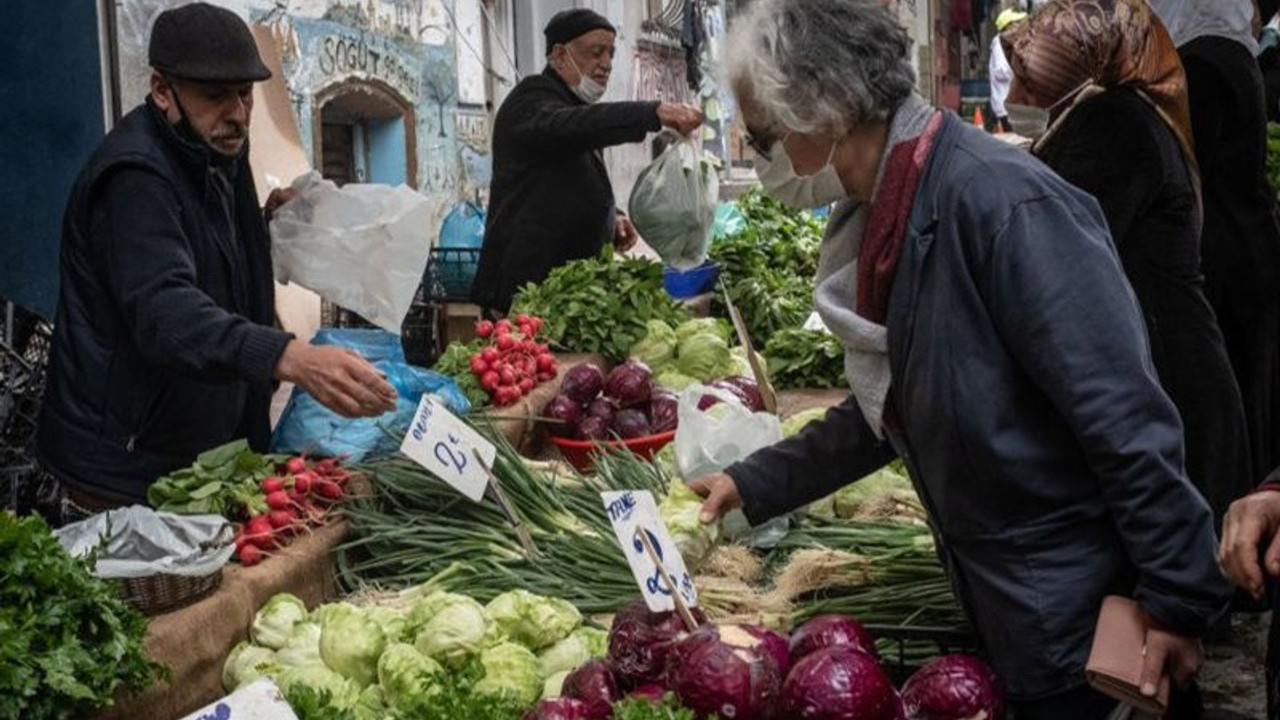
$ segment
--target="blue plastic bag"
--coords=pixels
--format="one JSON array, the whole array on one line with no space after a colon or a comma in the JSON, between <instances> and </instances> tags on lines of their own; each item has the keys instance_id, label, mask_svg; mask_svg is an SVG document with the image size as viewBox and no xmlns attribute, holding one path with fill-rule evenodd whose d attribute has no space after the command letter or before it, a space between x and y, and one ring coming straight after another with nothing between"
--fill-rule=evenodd
<instances>
[{"instance_id":1,"label":"blue plastic bag","mask_svg":"<svg viewBox=\"0 0 1280 720\"><path fill-rule=\"evenodd\" d=\"M354 328L320 328L310 343L314 345L332 345L349 348L357 352L365 359L372 363L383 361L405 362L406 358L400 337L380 329Z\"/></svg>"},{"instance_id":2,"label":"blue plastic bag","mask_svg":"<svg viewBox=\"0 0 1280 720\"><path fill-rule=\"evenodd\" d=\"M482 207L470 201L462 201L453 207L442 223L440 234L439 247L446 248L460 248L479 249L483 244L486 214Z\"/></svg>"},{"instance_id":3,"label":"blue plastic bag","mask_svg":"<svg viewBox=\"0 0 1280 720\"><path fill-rule=\"evenodd\" d=\"M465 415L470 411L470 403L452 379L439 373L407 364L398 337L381 331L341 330L326 330L317 334L311 343L319 345L336 345L353 349L370 359L381 356L373 365L383 372L397 392L396 409L376 418L344 418L325 407L300 387L295 387L272 437L270 452L296 454L305 453L323 456L346 456L350 462L361 462L392 454L398 450L399 443L392 435L402 435L411 424L422 396L431 393L456 414ZM364 333L376 332L395 340L391 344L385 339Z\"/></svg>"}]
</instances>

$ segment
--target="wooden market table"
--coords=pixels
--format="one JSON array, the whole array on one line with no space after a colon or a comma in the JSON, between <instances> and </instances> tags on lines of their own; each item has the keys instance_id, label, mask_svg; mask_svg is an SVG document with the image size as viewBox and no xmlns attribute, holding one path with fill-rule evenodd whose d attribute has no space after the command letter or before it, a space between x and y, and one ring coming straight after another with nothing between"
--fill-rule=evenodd
<instances>
[{"instance_id":1,"label":"wooden market table","mask_svg":"<svg viewBox=\"0 0 1280 720\"><path fill-rule=\"evenodd\" d=\"M222 583L214 593L192 605L151 618L144 643L149 659L168 667L171 677L146 693L117 698L117 705L93 716L92 720L176 720L226 695L221 682L223 663L236 644L245 639L256 611L274 594L288 592L300 597L310 608L336 597L333 554L346 532L345 521L317 528L312 534L300 538L251 569L232 563L224 567Z\"/></svg>"}]
</instances>

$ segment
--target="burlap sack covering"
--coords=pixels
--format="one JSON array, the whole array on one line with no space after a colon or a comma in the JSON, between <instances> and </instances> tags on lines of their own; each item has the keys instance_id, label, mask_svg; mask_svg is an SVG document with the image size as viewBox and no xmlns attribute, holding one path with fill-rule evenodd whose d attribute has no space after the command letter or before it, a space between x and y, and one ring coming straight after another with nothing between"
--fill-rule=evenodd
<instances>
[{"instance_id":1,"label":"burlap sack covering","mask_svg":"<svg viewBox=\"0 0 1280 720\"><path fill-rule=\"evenodd\" d=\"M296 540L254 567L245 568L233 563L225 567L222 584L215 593L194 604L151 619L145 643L149 658L171 669L170 680L141 695L118 697L116 706L94 716L93 720L176 720L226 695L220 680L223 664L232 647L246 638L254 614L269 597L281 592L291 592L312 608L336 596L332 555L347 530L344 522L334 522Z\"/></svg>"}]
</instances>

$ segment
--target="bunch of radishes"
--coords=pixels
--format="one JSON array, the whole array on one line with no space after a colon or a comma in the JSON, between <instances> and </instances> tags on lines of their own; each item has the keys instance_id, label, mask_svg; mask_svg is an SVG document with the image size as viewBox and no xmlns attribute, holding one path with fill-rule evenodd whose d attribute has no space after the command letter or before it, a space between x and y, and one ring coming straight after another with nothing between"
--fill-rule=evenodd
<instances>
[{"instance_id":1,"label":"bunch of radishes","mask_svg":"<svg viewBox=\"0 0 1280 720\"><path fill-rule=\"evenodd\" d=\"M267 508L266 512L250 516L238 529L235 539L237 559L244 567L252 566L263 560L267 553L285 545L296 535L324 523L330 506L347 496L345 485L351 477L338 458L328 458L310 462L304 455L290 458L276 467L276 474L263 479L260 484Z\"/></svg>"},{"instance_id":2,"label":"bunch of radishes","mask_svg":"<svg viewBox=\"0 0 1280 720\"><path fill-rule=\"evenodd\" d=\"M539 342L538 336L543 326L542 318L521 314L516 316L515 322L505 319L496 322L480 321L476 326L477 335L489 341L488 345L474 354L471 359L471 370L483 389L489 394L492 404L500 407L510 405L527 395L539 384L555 377L557 373L556 359L545 343Z\"/></svg>"}]
</instances>

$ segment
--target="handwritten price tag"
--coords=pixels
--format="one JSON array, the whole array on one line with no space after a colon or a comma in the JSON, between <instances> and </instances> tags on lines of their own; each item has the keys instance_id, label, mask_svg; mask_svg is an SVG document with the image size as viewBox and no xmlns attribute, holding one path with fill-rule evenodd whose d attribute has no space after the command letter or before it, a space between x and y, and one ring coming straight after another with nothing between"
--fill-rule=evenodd
<instances>
[{"instance_id":1,"label":"handwritten price tag","mask_svg":"<svg viewBox=\"0 0 1280 720\"><path fill-rule=\"evenodd\" d=\"M660 516L653 495L646 491L621 491L600 493L609 518L648 608L655 612L675 610L676 606L672 596L673 588L667 583L653 557L658 558L666 575L676 587L684 603L689 607L697 607L697 592L683 559ZM646 549L642 534L653 551L652 556Z\"/></svg>"},{"instance_id":2,"label":"handwritten price tag","mask_svg":"<svg viewBox=\"0 0 1280 720\"><path fill-rule=\"evenodd\" d=\"M495 446L455 416L442 404L429 395L424 395L402 444L401 451L474 502L481 502L489 481L489 476L484 466L492 467L496 456ZM477 461L477 453L484 465Z\"/></svg>"}]
</instances>

